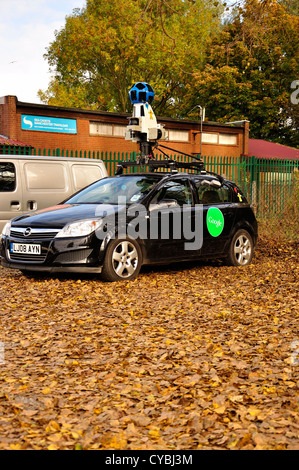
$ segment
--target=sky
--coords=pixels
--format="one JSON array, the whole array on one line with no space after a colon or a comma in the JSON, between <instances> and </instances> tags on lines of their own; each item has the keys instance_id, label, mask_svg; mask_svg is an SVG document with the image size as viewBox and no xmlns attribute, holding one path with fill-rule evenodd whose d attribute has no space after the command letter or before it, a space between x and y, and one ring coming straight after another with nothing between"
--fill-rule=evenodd
<instances>
[{"instance_id":1,"label":"sky","mask_svg":"<svg viewBox=\"0 0 299 470\"><path fill-rule=\"evenodd\" d=\"M39 89L47 90L51 77L47 60L42 56L46 53L46 49L55 38L54 31L62 29L65 25L65 17L72 14L74 8L83 8L86 4L86 0L0 0L0 97L7 95L12 95L17 97L19 101L31 103L41 103L37 94ZM228 5L235 2L232 0L227 0Z\"/></svg>"},{"instance_id":2,"label":"sky","mask_svg":"<svg viewBox=\"0 0 299 470\"><path fill-rule=\"evenodd\" d=\"M83 8L86 4L86 0L0 0L0 97L7 95L16 95L19 101L33 103L41 103L37 94L39 89L47 90L51 77L48 61L42 56L46 53L46 49L55 38L54 31L62 29L65 25L65 17L71 14L75 8Z\"/></svg>"}]
</instances>

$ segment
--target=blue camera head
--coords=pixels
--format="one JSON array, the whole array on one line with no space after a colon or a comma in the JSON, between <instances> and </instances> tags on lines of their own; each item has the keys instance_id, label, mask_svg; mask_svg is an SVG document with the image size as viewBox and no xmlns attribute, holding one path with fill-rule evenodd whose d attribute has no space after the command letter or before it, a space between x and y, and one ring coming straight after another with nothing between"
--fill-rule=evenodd
<instances>
[{"instance_id":1,"label":"blue camera head","mask_svg":"<svg viewBox=\"0 0 299 470\"><path fill-rule=\"evenodd\" d=\"M154 98L154 92L151 86L148 84L144 82L137 82L137 83L133 85L129 92L129 96L132 103L132 104L141 103L147 103L151 104Z\"/></svg>"}]
</instances>

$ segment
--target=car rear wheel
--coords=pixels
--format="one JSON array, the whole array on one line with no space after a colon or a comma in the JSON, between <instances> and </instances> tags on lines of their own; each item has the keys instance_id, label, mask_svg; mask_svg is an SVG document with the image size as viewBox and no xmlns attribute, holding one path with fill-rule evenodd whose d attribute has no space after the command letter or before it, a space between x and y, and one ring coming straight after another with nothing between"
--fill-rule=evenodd
<instances>
[{"instance_id":1,"label":"car rear wheel","mask_svg":"<svg viewBox=\"0 0 299 470\"><path fill-rule=\"evenodd\" d=\"M245 266L251 263L253 255L253 251L254 247L252 238L250 234L245 230L238 230L233 237L231 242L229 251L228 256L228 261L230 265L237 266Z\"/></svg>"},{"instance_id":2,"label":"car rear wheel","mask_svg":"<svg viewBox=\"0 0 299 470\"><path fill-rule=\"evenodd\" d=\"M142 257L141 250L137 242L132 239L117 239L110 242L107 248L102 271L101 276L103 280L110 281L132 280L136 278L140 270L142 262Z\"/></svg>"}]
</instances>

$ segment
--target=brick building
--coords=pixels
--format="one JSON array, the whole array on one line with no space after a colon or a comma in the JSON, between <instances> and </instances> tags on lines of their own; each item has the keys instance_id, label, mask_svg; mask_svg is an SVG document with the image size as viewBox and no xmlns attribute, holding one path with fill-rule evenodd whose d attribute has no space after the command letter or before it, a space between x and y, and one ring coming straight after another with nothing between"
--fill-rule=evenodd
<instances>
[{"instance_id":1,"label":"brick building","mask_svg":"<svg viewBox=\"0 0 299 470\"><path fill-rule=\"evenodd\" d=\"M120 152L127 152L138 151L137 144L124 140L124 134L130 114L61 107L21 102L14 96L5 96L0 98L0 134L12 140L19 141L30 147L37 149L53 149ZM248 155L249 127L249 121L243 121L232 123L220 123L205 121L201 125L199 120L185 120L157 117L158 122L164 125L169 135L168 142L160 142L172 148L176 153L199 154L206 155L238 157L242 155Z\"/></svg>"}]
</instances>

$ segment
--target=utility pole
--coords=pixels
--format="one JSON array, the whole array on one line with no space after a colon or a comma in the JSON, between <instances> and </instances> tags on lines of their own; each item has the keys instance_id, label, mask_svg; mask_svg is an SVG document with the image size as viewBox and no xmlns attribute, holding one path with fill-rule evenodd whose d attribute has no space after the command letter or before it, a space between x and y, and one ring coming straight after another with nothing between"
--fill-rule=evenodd
<instances>
[{"instance_id":1,"label":"utility pole","mask_svg":"<svg viewBox=\"0 0 299 470\"><path fill-rule=\"evenodd\" d=\"M205 108L200 105L195 105L187 114L187 115L191 113L195 108L199 108L200 110L200 156L202 153L202 132L203 122L205 118Z\"/></svg>"}]
</instances>

